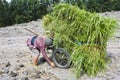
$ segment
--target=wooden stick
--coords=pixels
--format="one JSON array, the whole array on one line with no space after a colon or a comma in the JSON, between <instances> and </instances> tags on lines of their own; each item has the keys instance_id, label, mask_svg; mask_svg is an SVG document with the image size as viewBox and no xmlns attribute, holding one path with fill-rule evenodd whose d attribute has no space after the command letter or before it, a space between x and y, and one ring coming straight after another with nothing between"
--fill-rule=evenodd
<instances>
[{"instance_id":1,"label":"wooden stick","mask_svg":"<svg viewBox=\"0 0 120 80\"><path fill-rule=\"evenodd\" d=\"M28 31L31 32L36 35L39 36L40 36L42 35L38 33L29 28L24 28Z\"/></svg>"},{"instance_id":2,"label":"wooden stick","mask_svg":"<svg viewBox=\"0 0 120 80\"><path fill-rule=\"evenodd\" d=\"M38 36L47 37L34 31L30 28L25 28L27 31L31 32L37 36ZM45 31L46 33L51 31Z\"/></svg>"}]
</instances>

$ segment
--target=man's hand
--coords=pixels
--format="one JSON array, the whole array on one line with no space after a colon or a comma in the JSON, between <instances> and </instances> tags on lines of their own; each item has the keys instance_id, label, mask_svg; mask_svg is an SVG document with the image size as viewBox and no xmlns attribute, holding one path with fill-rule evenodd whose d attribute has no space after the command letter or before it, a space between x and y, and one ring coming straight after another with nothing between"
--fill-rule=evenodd
<instances>
[{"instance_id":1,"label":"man's hand","mask_svg":"<svg viewBox=\"0 0 120 80\"><path fill-rule=\"evenodd\" d=\"M56 66L55 65L52 61L50 64L52 67L52 68Z\"/></svg>"}]
</instances>

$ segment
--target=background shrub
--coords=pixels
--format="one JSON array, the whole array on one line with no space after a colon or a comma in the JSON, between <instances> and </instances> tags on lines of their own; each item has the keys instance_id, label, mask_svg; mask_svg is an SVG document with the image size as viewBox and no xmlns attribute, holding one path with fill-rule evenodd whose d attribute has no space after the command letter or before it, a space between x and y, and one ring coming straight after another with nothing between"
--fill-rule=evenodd
<instances>
[{"instance_id":1,"label":"background shrub","mask_svg":"<svg viewBox=\"0 0 120 80\"><path fill-rule=\"evenodd\" d=\"M47 12L47 8L48 8L47 2L42 1L38 0L13 0L9 3L4 0L1 0L0 3L0 9L1 7L0 12L0 26L12 25L13 24L27 22L34 20L36 20L43 17L43 14L44 16Z\"/></svg>"}]
</instances>

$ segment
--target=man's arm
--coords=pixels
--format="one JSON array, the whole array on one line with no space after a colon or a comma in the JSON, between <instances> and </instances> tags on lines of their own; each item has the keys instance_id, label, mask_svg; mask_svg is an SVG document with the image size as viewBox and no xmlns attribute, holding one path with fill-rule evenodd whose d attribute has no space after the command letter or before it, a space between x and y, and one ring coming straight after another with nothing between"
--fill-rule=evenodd
<instances>
[{"instance_id":1,"label":"man's arm","mask_svg":"<svg viewBox=\"0 0 120 80\"><path fill-rule=\"evenodd\" d=\"M55 67L55 64L51 61L47 55L46 51L45 53L45 48L44 49L42 46L40 50L43 56L49 64L53 67Z\"/></svg>"}]
</instances>

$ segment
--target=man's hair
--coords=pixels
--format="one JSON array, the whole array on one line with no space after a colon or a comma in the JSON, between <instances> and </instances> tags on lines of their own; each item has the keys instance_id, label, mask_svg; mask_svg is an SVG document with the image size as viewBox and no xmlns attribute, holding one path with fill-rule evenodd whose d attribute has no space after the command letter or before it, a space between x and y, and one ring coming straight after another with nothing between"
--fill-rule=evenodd
<instances>
[{"instance_id":1,"label":"man's hair","mask_svg":"<svg viewBox=\"0 0 120 80\"><path fill-rule=\"evenodd\" d=\"M45 46L52 46L53 45L53 41L49 38L46 38L45 42Z\"/></svg>"}]
</instances>

